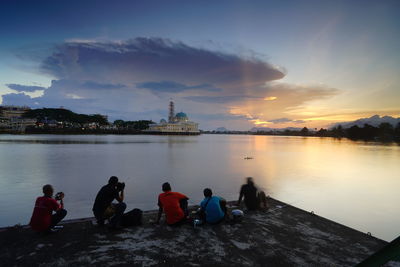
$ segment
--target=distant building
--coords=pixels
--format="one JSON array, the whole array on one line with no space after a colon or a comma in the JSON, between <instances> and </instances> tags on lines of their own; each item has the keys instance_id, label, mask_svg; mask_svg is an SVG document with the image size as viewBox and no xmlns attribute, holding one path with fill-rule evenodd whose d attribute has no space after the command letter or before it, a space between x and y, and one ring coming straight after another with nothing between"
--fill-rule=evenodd
<instances>
[{"instance_id":1,"label":"distant building","mask_svg":"<svg viewBox=\"0 0 400 267\"><path fill-rule=\"evenodd\" d=\"M26 106L1 106L0 109L0 117L9 119L16 118L21 118L24 113L30 110L30 108Z\"/></svg>"},{"instance_id":2,"label":"distant building","mask_svg":"<svg viewBox=\"0 0 400 267\"><path fill-rule=\"evenodd\" d=\"M164 119L160 119L160 123L154 124L150 124L148 130L145 131L150 132L164 134L189 134L187 135L195 134L199 134L200 132L198 129L198 123L193 122L189 120L188 116L184 113L180 112L175 115L174 106L173 100L169 102L169 111L168 122Z\"/></svg>"},{"instance_id":3,"label":"distant building","mask_svg":"<svg viewBox=\"0 0 400 267\"><path fill-rule=\"evenodd\" d=\"M22 116L24 113L30 110L30 108L26 106L0 106L0 131L7 132L25 132L26 126L34 126L36 122L36 119L24 118Z\"/></svg>"}]
</instances>

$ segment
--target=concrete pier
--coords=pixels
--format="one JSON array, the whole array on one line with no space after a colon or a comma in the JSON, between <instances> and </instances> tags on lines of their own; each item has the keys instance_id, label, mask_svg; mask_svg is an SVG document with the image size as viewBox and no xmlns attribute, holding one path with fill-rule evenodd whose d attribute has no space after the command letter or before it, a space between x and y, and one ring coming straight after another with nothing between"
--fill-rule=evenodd
<instances>
[{"instance_id":1,"label":"concrete pier","mask_svg":"<svg viewBox=\"0 0 400 267\"><path fill-rule=\"evenodd\" d=\"M273 199L269 199L270 207L267 211L246 212L242 222L228 221L215 226L207 225L195 228L189 225L174 228L166 225L156 225L152 224L156 216L156 211L144 212L144 226L128 228L117 232L111 232L105 227L101 228L93 224L91 218L70 221L65 223L65 228L56 234L48 235L40 235L25 227L14 227L0 230L0 251L1 266L147 266L353 266L385 246L387 242ZM400 266L399 262L390 262L385 266Z\"/></svg>"}]
</instances>

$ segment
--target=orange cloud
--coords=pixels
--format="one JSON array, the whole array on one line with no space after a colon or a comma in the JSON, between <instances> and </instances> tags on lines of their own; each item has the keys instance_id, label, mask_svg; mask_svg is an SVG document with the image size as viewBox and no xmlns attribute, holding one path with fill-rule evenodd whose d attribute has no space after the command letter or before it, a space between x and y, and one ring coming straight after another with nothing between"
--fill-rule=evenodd
<instances>
[{"instance_id":1,"label":"orange cloud","mask_svg":"<svg viewBox=\"0 0 400 267\"><path fill-rule=\"evenodd\" d=\"M255 125L259 126L262 125L267 125L272 123L270 122L257 119L255 119L250 121Z\"/></svg>"}]
</instances>

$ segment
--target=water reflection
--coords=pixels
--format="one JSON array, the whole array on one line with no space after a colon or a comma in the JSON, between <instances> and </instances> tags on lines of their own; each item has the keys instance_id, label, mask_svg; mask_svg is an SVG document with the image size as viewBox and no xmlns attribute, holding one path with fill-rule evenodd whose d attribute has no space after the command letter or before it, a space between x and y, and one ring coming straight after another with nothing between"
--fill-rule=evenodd
<instances>
[{"instance_id":1,"label":"water reflection","mask_svg":"<svg viewBox=\"0 0 400 267\"><path fill-rule=\"evenodd\" d=\"M196 139L189 138L180 136L166 136L167 139L161 138L158 140L148 140L144 139L132 140L129 138L119 138L120 136L115 136L115 138L102 138L97 136L96 138L90 139L90 136L85 135L76 137L74 136L64 136L56 138L53 136L47 136L39 139L29 138L24 138L16 139L11 136L4 138L0 138L0 143L19 144L124 144L147 143L167 143L172 146L174 144L191 143L196 142Z\"/></svg>"},{"instance_id":2,"label":"water reflection","mask_svg":"<svg viewBox=\"0 0 400 267\"><path fill-rule=\"evenodd\" d=\"M138 207L144 209L156 208L157 196L160 192L162 183L168 181L178 191L190 196L190 203L198 203L202 198L202 190L206 187L212 187L215 194L223 196L228 199L237 199L244 177L253 176L257 184L273 197L366 232L370 232L379 237L389 240L398 235L397 227L400 222L400 212L396 204L400 199L397 189L400 185L400 147L395 145L355 142L344 139L292 137L221 135L183 136L66 136L46 135L22 136L0 135L0 225L11 225L19 222L26 223L30 217L35 197L41 194L42 184L50 183L67 194L65 200L69 218L91 216L91 207L98 188L105 184L110 176L115 175L126 182L128 208ZM253 158L246 161L245 157Z\"/></svg>"}]
</instances>

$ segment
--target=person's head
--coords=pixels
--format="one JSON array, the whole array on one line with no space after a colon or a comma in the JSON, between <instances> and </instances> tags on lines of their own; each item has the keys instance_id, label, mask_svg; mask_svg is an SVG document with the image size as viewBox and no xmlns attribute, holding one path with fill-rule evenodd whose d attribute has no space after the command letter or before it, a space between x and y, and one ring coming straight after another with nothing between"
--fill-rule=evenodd
<instances>
[{"instance_id":1,"label":"person's head","mask_svg":"<svg viewBox=\"0 0 400 267\"><path fill-rule=\"evenodd\" d=\"M54 190L52 186L53 185L47 184L45 185L44 185L42 189L45 196L50 197L52 197Z\"/></svg>"},{"instance_id":2,"label":"person's head","mask_svg":"<svg viewBox=\"0 0 400 267\"><path fill-rule=\"evenodd\" d=\"M203 191L204 196L207 197L211 197L212 195L212 190L209 188L205 188Z\"/></svg>"},{"instance_id":3,"label":"person's head","mask_svg":"<svg viewBox=\"0 0 400 267\"><path fill-rule=\"evenodd\" d=\"M247 177L246 180L248 185L254 185L254 182L252 177Z\"/></svg>"},{"instance_id":4,"label":"person's head","mask_svg":"<svg viewBox=\"0 0 400 267\"><path fill-rule=\"evenodd\" d=\"M167 191L171 191L171 187L169 183L167 182L165 182L162 186L162 191L167 192Z\"/></svg>"},{"instance_id":5,"label":"person's head","mask_svg":"<svg viewBox=\"0 0 400 267\"><path fill-rule=\"evenodd\" d=\"M108 184L114 186L116 186L118 183L118 177L114 176L111 176L109 179Z\"/></svg>"}]
</instances>

